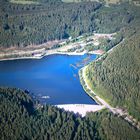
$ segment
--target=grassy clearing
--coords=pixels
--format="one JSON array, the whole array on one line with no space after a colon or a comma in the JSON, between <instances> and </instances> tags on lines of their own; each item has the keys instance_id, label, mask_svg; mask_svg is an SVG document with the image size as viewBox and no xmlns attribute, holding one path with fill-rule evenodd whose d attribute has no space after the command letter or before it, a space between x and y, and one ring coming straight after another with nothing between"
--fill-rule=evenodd
<instances>
[{"instance_id":1,"label":"grassy clearing","mask_svg":"<svg viewBox=\"0 0 140 140\"><path fill-rule=\"evenodd\" d=\"M95 1L99 1L97 0L61 0L66 3L77 2L75 3L82 2Z\"/></svg>"},{"instance_id":2,"label":"grassy clearing","mask_svg":"<svg viewBox=\"0 0 140 140\"><path fill-rule=\"evenodd\" d=\"M95 1L102 1L100 0L62 0L62 1L67 3L76 2L82 2ZM120 2L120 0L104 0L101 2L106 2L107 4L112 3L112 4L116 4Z\"/></svg>"},{"instance_id":3,"label":"grassy clearing","mask_svg":"<svg viewBox=\"0 0 140 140\"><path fill-rule=\"evenodd\" d=\"M122 2L130 2L131 4L131 2L138 6L140 6L140 1L138 0L61 0L66 3L70 3L75 2L75 3L82 2L95 1L99 2L103 2L107 4L107 5L110 4L118 4Z\"/></svg>"},{"instance_id":4,"label":"grassy clearing","mask_svg":"<svg viewBox=\"0 0 140 140\"><path fill-rule=\"evenodd\" d=\"M40 3L35 1L29 0L10 0L11 3L20 4L38 4Z\"/></svg>"}]
</instances>

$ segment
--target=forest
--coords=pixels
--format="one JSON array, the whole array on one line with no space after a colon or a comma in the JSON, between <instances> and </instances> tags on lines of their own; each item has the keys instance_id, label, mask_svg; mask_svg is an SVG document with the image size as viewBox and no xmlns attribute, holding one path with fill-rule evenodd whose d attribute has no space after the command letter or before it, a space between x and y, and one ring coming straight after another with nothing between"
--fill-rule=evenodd
<instances>
[{"instance_id":1,"label":"forest","mask_svg":"<svg viewBox=\"0 0 140 140\"><path fill-rule=\"evenodd\" d=\"M59 39L63 39L71 37L76 37L85 33L91 33L95 32L102 33L109 33L120 32L126 28L134 21L136 17L134 12L140 8L131 4L126 3L119 5L113 5L109 7L105 7L104 4L96 2L91 2L71 3L65 3L61 1L57 0L37 0L38 4L22 4L12 3L7 0L1 0L0 3L0 47L9 47L13 46L20 47L24 47L30 44L40 44L52 40Z\"/></svg>"},{"instance_id":2,"label":"forest","mask_svg":"<svg viewBox=\"0 0 140 140\"><path fill-rule=\"evenodd\" d=\"M68 140L119 140L136 140L140 139L140 132L134 128L128 123L121 118L115 116L106 110L100 112L94 113L88 113L86 117L82 118L79 114L74 114L71 112L66 112L55 107L50 105L46 105L42 106L37 101L33 100L31 96L26 92L19 89L11 88L7 88L1 87L0 90L0 132L1 140L11 139L14 140L21 139L32 140L30 139L39 140L43 139L48 140L61 140L59 139Z\"/></svg>"},{"instance_id":3,"label":"forest","mask_svg":"<svg viewBox=\"0 0 140 140\"><path fill-rule=\"evenodd\" d=\"M103 57L98 61L92 62L88 67L88 71L87 73L89 82L96 94L103 98L104 99L110 104L115 107L117 107L121 108L126 111L131 115L137 120L140 121L140 85L140 33L140 16L138 13L138 17L137 19L131 27L130 25L131 28L126 30L125 33L127 34L127 38L116 48L111 52Z\"/></svg>"},{"instance_id":4,"label":"forest","mask_svg":"<svg viewBox=\"0 0 140 140\"><path fill-rule=\"evenodd\" d=\"M98 95L104 99L113 106L122 108L139 121L140 121L140 66L140 13L140 8L132 4L124 3L120 5L113 5L106 7L103 3L93 2L69 3L65 3L59 0L35 0L39 3L23 4L12 3L8 0L0 0L0 47L8 48L12 46L21 47L25 47L31 44L40 44L52 40L59 39L65 39L71 37L76 37L85 33L91 33L95 32L100 33L110 33L119 32L121 37L122 43L110 53L98 61L92 62L88 67L88 78L92 86L92 88L96 93ZM43 139L48 140L115 140L140 140L140 132L120 117L114 115L110 112L106 110L102 110L101 112L93 113L88 113L86 117L82 118L79 114L74 114L71 112L67 112L50 105L46 105L42 106L38 101L33 100L31 96L22 90L13 88L6 88L0 87L0 132L1 140L10 139L14 140L21 139L32 140L30 139L41 140ZM106 46L105 50L108 50L112 44L110 46Z\"/></svg>"}]
</instances>

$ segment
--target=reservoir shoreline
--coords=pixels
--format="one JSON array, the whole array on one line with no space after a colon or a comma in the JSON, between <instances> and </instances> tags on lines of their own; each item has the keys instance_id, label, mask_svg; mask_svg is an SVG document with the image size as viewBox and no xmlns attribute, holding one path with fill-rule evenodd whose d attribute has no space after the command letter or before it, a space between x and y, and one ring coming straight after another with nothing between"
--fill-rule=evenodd
<instances>
[{"instance_id":1,"label":"reservoir shoreline","mask_svg":"<svg viewBox=\"0 0 140 140\"><path fill-rule=\"evenodd\" d=\"M89 96L99 105L104 106L104 108L106 108L111 112L119 117L121 116L123 119L139 130L140 130L140 126L138 121L132 116L128 113L130 112L125 111L120 107L114 107L106 102L106 101L97 94L94 91L90 86L88 82L86 74L86 70L88 66L87 64L86 66L85 66L79 70L79 72L80 82L82 86L85 91L85 93ZM94 61L96 61L100 60L102 56L100 57L99 58ZM110 52L113 50L108 51Z\"/></svg>"},{"instance_id":2,"label":"reservoir shoreline","mask_svg":"<svg viewBox=\"0 0 140 140\"><path fill-rule=\"evenodd\" d=\"M90 45L97 46L97 48L100 44L101 43L100 40L102 37L103 39L106 38L111 40L116 38L113 36L117 33L112 33L114 34L94 34L86 36L78 36L78 37L73 39L69 39L57 40L49 41L45 43L37 45L33 44L30 45L25 47L19 47L13 46L9 48L7 48L1 47L0 50L1 50L0 55L0 61L10 60L25 59L40 59L44 57L45 56L56 54L69 55L75 55L94 54L101 55L106 52L101 49L95 49L91 50L86 48L87 47Z\"/></svg>"},{"instance_id":3,"label":"reservoir shoreline","mask_svg":"<svg viewBox=\"0 0 140 140\"><path fill-rule=\"evenodd\" d=\"M2 61L0 64L0 78L1 76L0 84L1 86L16 87L22 89L26 89L28 90L35 95L40 99L42 103L53 104L51 105L60 104L96 104L84 91L80 83L78 73L79 70L84 64L89 62L96 58L96 55L90 55L85 54L83 57L83 55L79 56L73 55L74 56L62 55L50 55L41 59L37 60L31 60L33 59L25 60L27 59L12 61ZM43 98L41 97L46 97L44 96L49 96L50 98ZM65 98L65 100L62 99Z\"/></svg>"},{"instance_id":4,"label":"reservoir shoreline","mask_svg":"<svg viewBox=\"0 0 140 140\"><path fill-rule=\"evenodd\" d=\"M56 50L50 50L48 51L42 52L42 53L35 56L24 56L26 57L20 56L22 57L18 56L20 57L15 57L11 58L13 57L4 58L0 58L0 61L15 60L31 59L41 59L46 56L53 55L57 55L55 54L61 55L65 55L74 56L76 55L79 56L77 55L81 56L79 55L92 54L100 55L103 53L99 51L101 50L98 50L87 52L86 51L78 53L79 52L60 52ZM43 56L42 54L43 52Z\"/></svg>"}]
</instances>

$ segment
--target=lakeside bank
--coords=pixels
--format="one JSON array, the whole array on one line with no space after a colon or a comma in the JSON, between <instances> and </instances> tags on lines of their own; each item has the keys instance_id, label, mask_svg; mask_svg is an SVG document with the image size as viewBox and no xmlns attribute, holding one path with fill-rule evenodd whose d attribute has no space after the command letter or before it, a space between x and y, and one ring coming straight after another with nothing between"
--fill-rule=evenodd
<instances>
[{"instance_id":1,"label":"lakeside bank","mask_svg":"<svg viewBox=\"0 0 140 140\"><path fill-rule=\"evenodd\" d=\"M80 68L79 75L81 84L83 87L83 88L88 95L100 105L103 105L107 108L112 112L115 114L118 114L115 112L115 108L112 107L102 99L98 96L97 96L93 90L92 90L87 81L86 72L87 66L83 67L81 70Z\"/></svg>"},{"instance_id":2,"label":"lakeside bank","mask_svg":"<svg viewBox=\"0 0 140 140\"><path fill-rule=\"evenodd\" d=\"M136 121L136 119L131 116L128 112L123 110L123 109L117 107L113 107L109 104L103 99L98 96L93 90L88 83L86 75L86 68L88 67L86 64L86 66L79 70L79 75L81 84L83 88L87 94L89 96L97 103L100 105L101 105L110 110L110 113L111 111L114 115L118 115L117 116L122 118L134 127L138 129L139 131L140 129L140 122Z\"/></svg>"},{"instance_id":3,"label":"lakeside bank","mask_svg":"<svg viewBox=\"0 0 140 140\"><path fill-rule=\"evenodd\" d=\"M40 49L43 51L37 50L36 50L28 52L24 52L20 53L20 52L12 54L13 53L9 54L6 55L10 57L4 58L0 58L0 61L13 60L28 59L41 59L46 56L58 54L59 55L68 55L72 56L72 55L74 56L75 55L79 56L77 55L93 54L100 55L105 52L101 51L103 50L98 50L87 52L88 51L78 52L74 51L76 52L59 51L59 49L45 50L45 48L42 48L44 49ZM18 57L11 57L14 55L18 55ZM35 55L36 52L40 52L39 53Z\"/></svg>"},{"instance_id":4,"label":"lakeside bank","mask_svg":"<svg viewBox=\"0 0 140 140\"><path fill-rule=\"evenodd\" d=\"M12 46L8 48L1 47L0 57L0 61L8 60L21 59L40 59L46 56L54 54L60 54L71 55L75 55L94 54L98 54L100 55L104 53L106 51L102 51L104 50L101 46L103 45L101 41L101 39L104 39L114 41L116 33L110 34L95 34L95 33L91 35L80 36L76 38L70 39L57 40L49 41L45 43L37 45L33 44L29 45L25 47L21 46L22 47Z\"/></svg>"}]
</instances>

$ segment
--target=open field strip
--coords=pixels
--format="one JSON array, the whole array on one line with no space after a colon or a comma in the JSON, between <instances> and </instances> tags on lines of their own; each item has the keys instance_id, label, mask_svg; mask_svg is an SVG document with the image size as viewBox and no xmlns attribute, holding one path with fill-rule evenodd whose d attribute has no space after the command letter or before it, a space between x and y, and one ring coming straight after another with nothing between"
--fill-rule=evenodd
<instances>
[{"instance_id":1,"label":"open field strip","mask_svg":"<svg viewBox=\"0 0 140 140\"><path fill-rule=\"evenodd\" d=\"M34 1L30 0L26 1L27 0L10 0L11 3L22 4L39 4L39 2Z\"/></svg>"}]
</instances>

